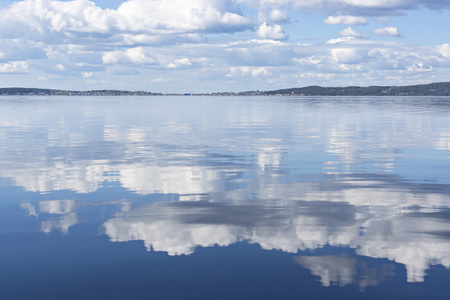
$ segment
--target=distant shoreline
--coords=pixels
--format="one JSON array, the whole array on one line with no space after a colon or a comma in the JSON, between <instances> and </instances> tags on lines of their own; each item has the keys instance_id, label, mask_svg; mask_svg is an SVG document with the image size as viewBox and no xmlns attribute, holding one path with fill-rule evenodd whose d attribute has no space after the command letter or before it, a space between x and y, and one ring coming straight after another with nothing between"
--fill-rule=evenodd
<instances>
[{"instance_id":1,"label":"distant shoreline","mask_svg":"<svg viewBox=\"0 0 450 300\"><path fill-rule=\"evenodd\" d=\"M192 96L272 96L276 95L283 96L450 96L450 82L440 82L427 84L402 86L374 86L362 87L358 86L336 87L331 87L311 86L299 88L292 88L267 91L224 92L210 93L170 93L166 94L141 91L103 90L77 91L48 89L13 87L9 88L0 88L0 96L16 95L39 96Z\"/></svg>"}]
</instances>

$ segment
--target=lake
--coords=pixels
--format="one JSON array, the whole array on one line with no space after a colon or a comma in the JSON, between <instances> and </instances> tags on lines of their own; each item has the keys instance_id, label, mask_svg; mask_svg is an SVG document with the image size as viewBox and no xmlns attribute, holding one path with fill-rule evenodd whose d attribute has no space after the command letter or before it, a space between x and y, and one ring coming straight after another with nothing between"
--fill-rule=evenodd
<instances>
[{"instance_id":1,"label":"lake","mask_svg":"<svg viewBox=\"0 0 450 300\"><path fill-rule=\"evenodd\" d=\"M0 299L324 299L449 299L450 283L450 97L220 97L198 96L111 97L5 96L0 98Z\"/></svg>"}]
</instances>

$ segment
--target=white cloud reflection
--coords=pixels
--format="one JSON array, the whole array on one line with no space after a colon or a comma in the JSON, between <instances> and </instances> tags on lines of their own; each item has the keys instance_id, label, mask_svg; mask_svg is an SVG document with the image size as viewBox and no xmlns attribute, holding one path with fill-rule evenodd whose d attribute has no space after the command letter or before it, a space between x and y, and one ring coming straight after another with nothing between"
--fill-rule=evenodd
<instances>
[{"instance_id":1,"label":"white cloud reflection","mask_svg":"<svg viewBox=\"0 0 450 300\"><path fill-rule=\"evenodd\" d=\"M115 183L132 195L171 194L179 202L148 204L125 200L118 213L102 224L111 241L143 241L147 250L164 251L171 255L192 254L197 247L226 246L242 241L260 245L264 249L296 253L300 250L313 250L327 246L352 248L358 255L387 259L406 265L408 282L422 282L430 266L435 264L450 267L449 217L445 213L450 209L448 175L443 169L449 157L448 107L437 98L415 99L390 99L361 98L358 103L345 97L328 103L326 99L308 98L199 98L156 98L102 99L85 102L81 99L49 101L45 104L25 101L0 103L5 112L0 114L1 142L9 146L0 148L0 176L31 192L50 193L54 191L70 190L77 194L95 192L109 183ZM29 215L42 217L41 230L45 232L60 231L65 233L78 222L77 207L81 204L68 200L47 200L22 205ZM331 268L333 260L327 260L320 270L309 268L326 284L351 282L352 273L341 274L331 270L327 280L321 272Z\"/></svg>"},{"instance_id":2,"label":"white cloud reflection","mask_svg":"<svg viewBox=\"0 0 450 300\"><path fill-rule=\"evenodd\" d=\"M448 218L440 217L440 212L432 213L413 212L414 210L402 210L372 205L356 206L343 202L332 203L321 201L298 201L281 205L275 201L267 201L262 204L254 200L251 204L239 205L207 203L203 202L180 204L174 203L166 204L160 203L123 212L103 224L106 233L112 241L119 242L138 240L143 241L147 250L166 252L170 255L192 254L196 247L226 246L241 241L258 244L265 250L279 250L295 254L300 250L314 250L325 246L346 247L354 248L357 254L368 257L388 259L406 265L408 282L422 282L430 265L440 265L450 268ZM337 282L344 285L354 280L351 274L334 273L330 278L322 279L325 286L331 282ZM341 260L326 261L335 270L345 271L340 266ZM319 273L324 271L314 268L313 273L322 277ZM341 276L351 276L346 279ZM299 260L305 262L309 259Z\"/></svg>"},{"instance_id":3,"label":"white cloud reflection","mask_svg":"<svg viewBox=\"0 0 450 300\"><path fill-rule=\"evenodd\" d=\"M313 275L318 276L323 286L328 287L332 285L347 286L345 285L356 284L363 290L367 287L377 285L381 282L387 280L393 276L394 270L393 266L386 264L380 264L373 266L371 266L366 262L356 257L350 257L346 255L328 255L326 256L302 256L294 257L294 260L299 264L306 268L310 269Z\"/></svg>"},{"instance_id":4,"label":"white cloud reflection","mask_svg":"<svg viewBox=\"0 0 450 300\"><path fill-rule=\"evenodd\" d=\"M39 201L37 205L38 209L33 203L22 203L21 207L28 211L28 215L39 218L43 215L44 220L41 223L40 230L45 233L49 233L55 231L59 231L67 235L69 228L75 225L79 222L78 216L76 210L80 206L80 202L76 200L71 200L65 199L63 200L51 200Z\"/></svg>"}]
</instances>

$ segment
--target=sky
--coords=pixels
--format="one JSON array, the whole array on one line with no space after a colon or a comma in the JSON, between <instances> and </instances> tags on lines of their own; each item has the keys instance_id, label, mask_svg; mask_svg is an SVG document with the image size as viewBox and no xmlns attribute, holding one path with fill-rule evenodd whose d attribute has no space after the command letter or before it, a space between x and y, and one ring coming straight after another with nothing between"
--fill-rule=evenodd
<instances>
[{"instance_id":1,"label":"sky","mask_svg":"<svg viewBox=\"0 0 450 300\"><path fill-rule=\"evenodd\" d=\"M112 89L169 93L190 93L263 90L270 90L314 85L337 86L403 85L450 81L450 1L446 0L191 0L81 0L67 1L39 0L14 1L0 0L0 87L31 87L76 90Z\"/></svg>"}]
</instances>

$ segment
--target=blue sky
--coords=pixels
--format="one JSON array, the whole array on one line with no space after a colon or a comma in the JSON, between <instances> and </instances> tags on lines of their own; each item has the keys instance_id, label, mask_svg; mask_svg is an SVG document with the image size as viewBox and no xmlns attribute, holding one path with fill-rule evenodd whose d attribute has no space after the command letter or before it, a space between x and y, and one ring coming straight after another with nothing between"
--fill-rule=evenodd
<instances>
[{"instance_id":1,"label":"blue sky","mask_svg":"<svg viewBox=\"0 0 450 300\"><path fill-rule=\"evenodd\" d=\"M81 90L96 89L113 89L142 90L157 92L199 92L265 90L313 85L330 86L364 85L406 85L450 80L450 0L189 0L104 0L90 1L86 0L64 1L41 0L11 1L0 0L0 87L19 86Z\"/></svg>"}]
</instances>

